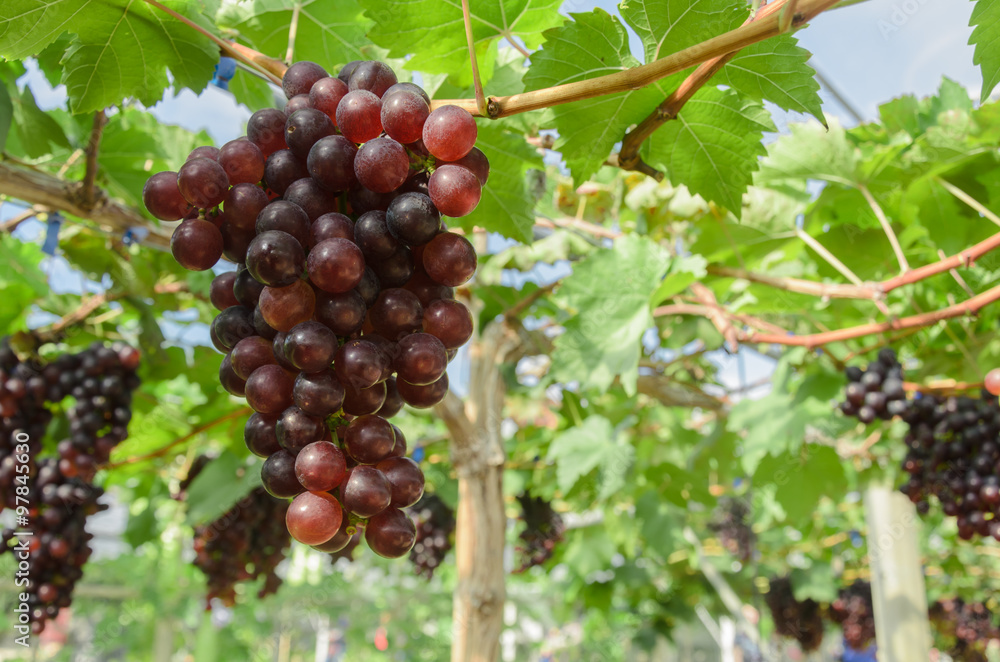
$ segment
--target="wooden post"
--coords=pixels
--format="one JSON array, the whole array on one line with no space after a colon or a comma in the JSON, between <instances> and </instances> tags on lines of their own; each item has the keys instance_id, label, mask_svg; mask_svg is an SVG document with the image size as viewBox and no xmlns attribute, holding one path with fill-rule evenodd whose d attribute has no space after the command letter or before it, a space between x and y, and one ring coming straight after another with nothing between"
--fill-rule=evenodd
<instances>
[{"instance_id":1,"label":"wooden post","mask_svg":"<svg viewBox=\"0 0 1000 662\"><path fill-rule=\"evenodd\" d=\"M925 585L921 561L918 535L920 523L914 505L902 494L888 486L872 484L865 494L865 506L873 599L879 662L912 662L929 659L930 637Z\"/></svg>"},{"instance_id":2,"label":"wooden post","mask_svg":"<svg viewBox=\"0 0 1000 662\"><path fill-rule=\"evenodd\" d=\"M499 657L505 595L505 574L503 565L506 525L502 487L502 478L505 456L500 430L506 388L499 368L518 347L517 339L503 323L494 322L487 325L469 347L470 370L469 393L464 402L452 392L434 409L449 429L453 464L458 476L459 501L456 516L456 561L458 580L453 603L453 637L451 662L495 662Z\"/></svg>"}]
</instances>

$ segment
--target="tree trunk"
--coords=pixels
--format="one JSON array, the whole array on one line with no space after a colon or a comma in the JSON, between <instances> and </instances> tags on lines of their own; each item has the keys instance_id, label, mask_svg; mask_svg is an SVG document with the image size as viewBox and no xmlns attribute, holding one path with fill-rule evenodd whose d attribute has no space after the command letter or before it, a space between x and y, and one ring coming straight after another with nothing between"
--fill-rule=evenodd
<instances>
[{"instance_id":1,"label":"tree trunk","mask_svg":"<svg viewBox=\"0 0 1000 662\"><path fill-rule=\"evenodd\" d=\"M505 457L500 431L505 391L499 368L517 346L516 338L503 323L491 323L483 331L480 338L470 346L470 391L465 403L451 392L436 409L448 427L452 438L452 456L459 482L459 501L456 520L456 559L458 582L454 596L452 662L495 662L499 655L505 595L505 574L503 564L506 524L502 488L502 476Z\"/></svg>"}]
</instances>

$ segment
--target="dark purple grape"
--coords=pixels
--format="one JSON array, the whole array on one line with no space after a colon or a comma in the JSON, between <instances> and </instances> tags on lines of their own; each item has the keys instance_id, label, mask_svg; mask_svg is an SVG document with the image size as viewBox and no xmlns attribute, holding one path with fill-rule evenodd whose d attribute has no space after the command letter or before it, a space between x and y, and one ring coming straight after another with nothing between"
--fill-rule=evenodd
<instances>
[{"instance_id":1,"label":"dark purple grape","mask_svg":"<svg viewBox=\"0 0 1000 662\"><path fill-rule=\"evenodd\" d=\"M440 215L428 196L417 193L403 193L390 203L385 219L386 226L391 235L404 244L410 246L419 246L425 244L440 232L441 226Z\"/></svg>"},{"instance_id":2,"label":"dark purple grape","mask_svg":"<svg viewBox=\"0 0 1000 662\"><path fill-rule=\"evenodd\" d=\"M278 195L284 195L289 186L296 181L308 177L309 173L305 163L297 157L288 149L280 149L268 156L265 167L264 181L268 189Z\"/></svg>"},{"instance_id":3,"label":"dark purple grape","mask_svg":"<svg viewBox=\"0 0 1000 662\"><path fill-rule=\"evenodd\" d=\"M318 64L308 61L298 61L289 67L282 78L282 88L286 98L290 99L301 94L309 94L311 89L316 82L328 76L327 72Z\"/></svg>"},{"instance_id":4,"label":"dark purple grape","mask_svg":"<svg viewBox=\"0 0 1000 662\"><path fill-rule=\"evenodd\" d=\"M317 141L324 137L333 135L336 129L332 120L321 111L313 108L307 108L296 111L288 117L285 127L285 140L289 148L296 157L303 160L307 159L311 149Z\"/></svg>"},{"instance_id":5,"label":"dark purple grape","mask_svg":"<svg viewBox=\"0 0 1000 662\"><path fill-rule=\"evenodd\" d=\"M342 407L345 393L344 388L331 369L315 373L302 373L295 379L293 393L295 405L310 415L325 418L335 413Z\"/></svg>"},{"instance_id":6,"label":"dark purple grape","mask_svg":"<svg viewBox=\"0 0 1000 662\"><path fill-rule=\"evenodd\" d=\"M302 245L290 234L280 231L268 231L260 234L251 242L247 255L247 267L252 276L259 282L267 285L279 287L290 285L302 276L305 266L305 253Z\"/></svg>"},{"instance_id":7,"label":"dark purple grape","mask_svg":"<svg viewBox=\"0 0 1000 662\"><path fill-rule=\"evenodd\" d=\"M303 249L308 249L311 245L311 223L305 211L299 206L285 200L275 200L268 204L260 213L256 221L256 233L260 234L270 231L279 231L287 233L293 236Z\"/></svg>"}]
</instances>

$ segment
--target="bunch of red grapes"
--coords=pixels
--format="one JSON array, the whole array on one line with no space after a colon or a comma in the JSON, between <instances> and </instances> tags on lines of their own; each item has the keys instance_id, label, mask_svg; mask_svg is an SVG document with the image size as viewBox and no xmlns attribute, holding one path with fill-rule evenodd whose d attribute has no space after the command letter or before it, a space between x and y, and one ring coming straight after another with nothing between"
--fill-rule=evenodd
<instances>
[{"instance_id":1,"label":"bunch of red grapes","mask_svg":"<svg viewBox=\"0 0 1000 662\"><path fill-rule=\"evenodd\" d=\"M869 364L865 369L853 365L845 369L848 383L845 389L845 399L839 406L844 414L858 418L864 424L872 423L875 419L888 420L903 413L907 405L904 388L902 367L897 358L895 351L890 348L884 348L879 352L877 360Z\"/></svg>"},{"instance_id":2,"label":"bunch of red grapes","mask_svg":"<svg viewBox=\"0 0 1000 662\"><path fill-rule=\"evenodd\" d=\"M987 658L985 650L990 641L1000 639L1000 628L997 624L997 620L991 609L985 603L966 603L962 598L938 600L929 608L930 621L935 624L938 634L946 638L950 644L948 652L953 659L962 662L986 662Z\"/></svg>"},{"instance_id":3,"label":"bunch of red grapes","mask_svg":"<svg viewBox=\"0 0 1000 662\"><path fill-rule=\"evenodd\" d=\"M531 567L543 565L554 553L556 545L564 539L565 525L560 515L556 513L549 502L539 497L533 497L525 492L516 498L522 509L522 518L525 523L525 529L521 532L516 550L520 558L519 566L514 572L518 573L523 572Z\"/></svg>"},{"instance_id":4,"label":"bunch of red grapes","mask_svg":"<svg viewBox=\"0 0 1000 662\"><path fill-rule=\"evenodd\" d=\"M109 347L97 342L78 354L65 354L46 364L40 360L21 361L5 337L0 344L0 510L10 508L27 523L0 532L0 553L12 550L16 530L29 533L27 567L29 617L34 633L41 633L46 621L71 604L74 585L82 576L82 568L91 554L89 542L93 536L85 531L86 518L108 507L97 502L104 491L92 483L98 467L107 462L113 448L127 437L132 394L141 382L136 372L141 357L137 349L118 343ZM43 439L53 414L49 407L62 402L69 395L76 402L66 410L70 436L58 442L55 455L43 457Z\"/></svg>"},{"instance_id":5,"label":"bunch of red grapes","mask_svg":"<svg viewBox=\"0 0 1000 662\"><path fill-rule=\"evenodd\" d=\"M865 650L871 642L875 640L876 632L871 584L866 581L857 581L849 586L840 590L838 598L830 606L830 615L832 620L841 625L846 643L854 650Z\"/></svg>"},{"instance_id":6,"label":"bunch of red grapes","mask_svg":"<svg viewBox=\"0 0 1000 662\"><path fill-rule=\"evenodd\" d=\"M800 601L795 598L791 582L788 578L775 578L770 581L769 591L764 596L778 634L796 640L805 652L817 650L822 643L824 631L821 608L819 604L813 600Z\"/></svg>"},{"instance_id":7,"label":"bunch of red grapes","mask_svg":"<svg viewBox=\"0 0 1000 662\"><path fill-rule=\"evenodd\" d=\"M727 551L744 563L750 560L753 554L756 536L751 527L751 514L749 506L744 500L736 498L725 498L720 500L719 504L713 519L709 524L709 529L717 533L720 541Z\"/></svg>"},{"instance_id":8,"label":"bunch of red grapes","mask_svg":"<svg viewBox=\"0 0 1000 662\"><path fill-rule=\"evenodd\" d=\"M285 110L264 109L249 118L247 136L217 148L199 146L177 172L159 172L147 181L142 198L151 213L162 220L184 219L174 232L170 248L180 264L195 271L213 267L223 255L239 265L237 271L220 274L212 283L211 299L220 312L210 327L213 343L225 355L219 377L228 392L245 397L255 412L245 427L249 450L264 458L262 485L276 498L294 498L285 516L288 530L299 541L332 553L344 547L362 523L367 544L379 555L396 558L407 553L415 542L414 524L401 508L412 506L423 493L423 473L406 454L403 433L388 421L405 404L424 409L441 402L448 390L447 364L473 333L472 313L454 298L454 288L467 282L475 273L478 258L469 240L444 228L440 216L462 217L476 208L489 172L488 160L474 145L478 131L473 117L460 107L442 106L431 112L428 95L413 83L398 83L394 72L382 62L351 62L334 77L311 61L293 64L284 75Z\"/></svg>"},{"instance_id":9,"label":"bunch of red grapes","mask_svg":"<svg viewBox=\"0 0 1000 662\"><path fill-rule=\"evenodd\" d=\"M409 555L410 560L416 567L417 573L427 579L431 579L436 568L440 566L448 552L453 547L452 540L456 524L454 512L448 505L435 494L425 494L410 512L415 520L417 535L416 542Z\"/></svg>"}]
</instances>

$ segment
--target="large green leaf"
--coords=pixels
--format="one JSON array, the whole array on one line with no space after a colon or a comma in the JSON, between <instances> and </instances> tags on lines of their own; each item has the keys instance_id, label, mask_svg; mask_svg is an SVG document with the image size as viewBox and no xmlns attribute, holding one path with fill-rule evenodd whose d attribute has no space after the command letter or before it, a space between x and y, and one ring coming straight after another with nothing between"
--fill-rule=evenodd
<instances>
[{"instance_id":1,"label":"large green leaf","mask_svg":"<svg viewBox=\"0 0 1000 662\"><path fill-rule=\"evenodd\" d=\"M500 125L480 123L476 145L484 152L490 163L490 174L488 182L482 191L481 201L473 213L456 221L466 229L479 226L507 237L530 243L535 219L533 211L537 195L528 188L527 171L533 168L541 170L543 166L541 157L536 150L527 143L521 135L505 131Z\"/></svg>"},{"instance_id":2,"label":"large green leaf","mask_svg":"<svg viewBox=\"0 0 1000 662\"><path fill-rule=\"evenodd\" d=\"M158 101L169 84L167 69L175 86L201 91L211 78L214 64L218 61L218 48L206 37L160 10L138 0L66 0L59 2L40 0L11 0L5 4L4 18L0 19L0 57L21 58L38 53L67 31L76 35L65 54L63 80L67 88L71 110L78 112L96 111L120 102L127 97L134 97L149 106ZM174 0L163 3L209 30L211 25L190 3Z\"/></svg>"},{"instance_id":3,"label":"large green leaf","mask_svg":"<svg viewBox=\"0 0 1000 662\"><path fill-rule=\"evenodd\" d=\"M553 360L553 370L557 378L566 381L579 380L584 387L605 390L619 377L628 395L634 394L638 375L639 338L653 323L649 298L667 269L668 259L665 250L648 238L630 235L616 241L614 248L601 250L580 262L559 290L559 298L574 314L564 325L566 331L556 339Z\"/></svg>"},{"instance_id":4,"label":"large green leaf","mask_svg":"<svg viewBox=\"0 0 1000 662\"><path fill-rule=\"evenodd\" d=\"M390 55L395 57L414 56L407 62L407 68L429 73L449 74L461 85L471 80L471 70L460 0L360 0L367 16L376 23L368 35L377 45L388 50ZM492 76L497 39L520 40L531 50L539 45L542 32L561 23L564 19L557 11L563 0L471 0L469 4L472 29L481 73L486 81Z\"/></svg>"},{"instance_id":5,"label":"large green leaf","mask_svg":"<svg viewBox=\"0 0 1000 662\"><path fill-rule=\"evenodd\" d=\"M975 46L973 62L981 67L983 80L983 84L980 101L984 102L988 99L993 89L1000 81L1000 4L992 0L975 0L975 5L970 20L970 26L975 26L968 43Z\"/></svg>"},{"instance_id":6,"label":"large green leaf","mask_svg":"<svg viewBox=\"0 0 1000 662\"><path fill-rule=\"evenodd\" d=\"M755 485L776 485L775 499L781 504L791 522L800 522L811 517L821 497L827 495L835 499L841 499L848 486L844 468L834 448L818 446L807 446L805 452L794 452L766 458L762 461L754 474Z\"/></svg>"},{"instance_id":7,"label":"large green leaf","mask_svg":"<svg viewBox=\"0 0 1000 662\"><path fill-rule=\"evenodd\" d=\"M850 185L856 182L859 156L842 127L834 120L827 129L816 123L790 125L790 132L768 146L767 153L754 180L756 185L767 185L795 179L820 179Z\"/></svg>"},{"instance_id":8,"label":"large green leaf","mask_svg":"<svg viewBox=\"0 0 1000 662\"><path fill-rule=\"evenodd\" d=\"M600 485L597 496L603 500L614 494L624 486L624 477L634 458L634 450L632 446L619 440L611 422L602 416L596 415L589 417L577 426L564 431L553 440L548 453L548 459L557 462L557 479L559 488L565 496L583 477L600 467Z\"/></svg>"},{"instance_id":9,"label":"large green leaf","mask_svg":"<svg viewBox=\"0 0 1000 662\"><path fill-rule=\"evenodd\" d=\"M722 205L738 216L742 208L742 197L751 182L761 156L766 152L761 142L764 132L776 130L769 115L759 102L747 99L732 91L706 86L687 102L675 120L667 122L643 144L642 155L654 167L664 168L672 183L683 183L691 192Z\"/></svg>"},{"instance_id":10,"label":"large green leaf","mask_svg":"<svg viewBox=\"0 0 1000 662\"><path fill-rule=\"evenodd\" d=\"M299 8L293 59L314 61L334 73L343 65L350 61L369 58L360 50L369 43L364 34L372 24L363 18L361 8L355 0L339 0L335 2L307 0L303 2L292 0L254 0L250 2L228 5L219 16L220 24L237 30L242 38L260 51L276 57L284 57L288 47L289 32L296 4Z\"/></svg>"},{"instance_id":11,"label":"large green leaf","mask_svg":"<svg viewBox=\"0 0 1000 662\"><path fill-rule=\"evenodd\" d=\"M796 37L787 34L777 36L751 45L740 51L714 78L714 82L725 84L754 99L770 101L785 110L809 113L825 124L819 92L820 86L814 77L815 72L807 63L812 54L799 46Z\"/></svg>"},{"instance_id":12,"label":"large green leaf","mask_svg":"<svg viewBox=\"0 0 1000 662\"><path fill-rule=\"evenodd\" d=\"M621 14L626 23L636 31L643 43L646 61L650 62L716 36L737 26L747 13L745 5L741 10L738 4L725 0L628 0L620 5Z\"/></svg>"},{"instance_id":13,"label":"large green leaf","mask_svg":"<svg viewBox=\"0 0 1000 662\"><path fill-rule=\"evenodd\" d=\"M188 514L187 519L192 526L217 519L252 490L260 485L260 476L259 465L249 465L240 457L227 451L206 466L191 483L187 491Z\"/></svg>"},{"instance_id":14,"label":"large green leaf","mask_svg":"<svg viewBox=\"0 0 1000 662\"><path fill-rule=\"evenodd\" d=\"M13 116L13 106L10 94L5 85L0 85L0 151L4 151Z\"/></svg>"},{"instance_id":15,"label":"large green leaf","mask_svg":"<svg viewBox=\"0 0 1000 662\"><path fill-rule=\"evenodd\" d=\"M589 13L572 15L574 20L561 27L546 31L544 47L532 56L532 64L524 78L526 88L530 90L560 85L618 72L640 64L629 52L628 36L624 26L617 19L601 9ZM550 110L554 126L560 132L554 148L562 153L577 183L584 181L600 168L614 145L622 139L628 127L642 120L666 95L662 87L655 85L648 88L594 98L557 106Z\"/></svg>"},{"instance_id":16,"label":"large green leaf","mask_svg":"<svg viewBox=\"0 0 1000 662\"><path fill-rule=\"evenodd\" d=\"M0 273L0 289L4 293L0 300L0 333L5 335L15 330L11 325L16 320L22 322L30 306L31 302L47 293L48 287L46 277L37 267L43 256L37 244L22 242L12 237L7 232L0 236L0 261L5 267Z\"/></svg>"}]
</instances>

